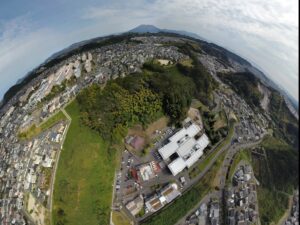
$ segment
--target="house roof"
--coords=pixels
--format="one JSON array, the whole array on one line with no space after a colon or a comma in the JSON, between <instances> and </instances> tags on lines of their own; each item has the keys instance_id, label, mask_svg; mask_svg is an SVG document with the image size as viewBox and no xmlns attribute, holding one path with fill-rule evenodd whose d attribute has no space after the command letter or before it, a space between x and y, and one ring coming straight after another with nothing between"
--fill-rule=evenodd
<instances>
[{"instance_id":1,"label":"house roof","mask_svg":"<svg viewBox=\"0 0 300 225\"><path fill-rule=\"evenodd\" d=\"M175 142L169 142L169 143L165 145L161 148L158 150L164 160L168 159L171 155L175 153L178 146L179 145Z\"/></svg>"}]
</instances>

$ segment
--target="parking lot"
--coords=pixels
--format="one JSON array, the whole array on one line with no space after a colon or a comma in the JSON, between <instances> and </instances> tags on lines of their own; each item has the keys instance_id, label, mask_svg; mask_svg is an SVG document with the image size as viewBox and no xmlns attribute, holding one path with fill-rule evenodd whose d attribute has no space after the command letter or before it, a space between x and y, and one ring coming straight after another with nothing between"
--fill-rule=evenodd
<instances>
[{"instance_id":1,"label":"parking lot","mask_svg":"<svg viewBox=\"0 0 300 225\"><path fill-rule=\"evenodd\" d=\"M159 154L158 149L162 147L166 142L168 138L172 135L175 130L169 127L168 127L162 131L157 133L154 139L153 147L147 155L143 157L139 157L134 154L127 149L123 150L122 154L120 167L116 174L115 185L115 193L113 205L113 209L123 209L125 213L130 217L128 218L134 219L130 213L126 208L126 204L136 198L136 197L141 195L145 200L154 194L155 194L157 190L165 186L171 182L176 182L180 188L181 192L185 190L189 185L190 180L188 174L187 170L183 171L182 173L175 177L171 173L167 167L165 163ZM138 168L142 165L149 162L154 162L158 164L160 169L159 173L153 178L148 180L141 180L136 178L133 171Z\"/></svg>"}]
</instances>

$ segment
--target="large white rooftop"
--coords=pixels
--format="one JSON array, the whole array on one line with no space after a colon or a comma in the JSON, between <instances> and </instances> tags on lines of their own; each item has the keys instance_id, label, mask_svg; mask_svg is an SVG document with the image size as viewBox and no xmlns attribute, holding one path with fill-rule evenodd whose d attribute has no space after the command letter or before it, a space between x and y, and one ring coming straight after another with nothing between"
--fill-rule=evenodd
<instances>
[{"instance_id":1,"label":"large white rooftop","mask_svg":"<svg viewBox=\"0 0 300 225\"><path fill-rule=\"evenodd\" d=\"M173 175L175 176L183 170L186 166L185 161L181 158L180 157L171 162L168 166Z\"/></svg>"},{"instance_id":2,"label":"large white rooftop","mask_svg":"<svg viewBox=\"0 0 300 225\"><path fill-rule=\"evenodd\" d=\"M168 166L173 175L175 176L179 173L185 168L190 167L203 155L203 151L209 143L208 137L204 134L199 138L196 139L195 136L199 133L201 129L196 123L188 122L185 126L169 138L169 142L158 150L160 154L164 160L168 160L172 154L177 153L178 157L170 163Z\"/></svg>"},{"instance_id":3,"label":"large white rooftop","mask_svg":"<svg viewBox=\"0 0 300 225\"><path fill-rule=\"evenodd\" d=\"M161 148L158 150L160 154L164 160L168 159L172 154L174 154L178 146L179 145L175 142L169 142L169 143L165 145Z\"/></svg>"}]
</instances>

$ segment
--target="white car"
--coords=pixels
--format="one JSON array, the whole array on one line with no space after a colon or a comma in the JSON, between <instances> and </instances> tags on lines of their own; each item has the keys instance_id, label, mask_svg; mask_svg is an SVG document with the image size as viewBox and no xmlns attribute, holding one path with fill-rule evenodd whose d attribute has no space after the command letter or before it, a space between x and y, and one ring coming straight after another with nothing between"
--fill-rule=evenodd
<instances>
[{"instance_id":1,"label":"white car","mask_svg":"<svg viewBox=\"0 0 300 225\"><path fill-rule=\"evenodd\" d=\"M184 177L183 176L178 179L180 179L180 183L183 185L185 185L186 181Z\"/></svg>"}]
</instances>

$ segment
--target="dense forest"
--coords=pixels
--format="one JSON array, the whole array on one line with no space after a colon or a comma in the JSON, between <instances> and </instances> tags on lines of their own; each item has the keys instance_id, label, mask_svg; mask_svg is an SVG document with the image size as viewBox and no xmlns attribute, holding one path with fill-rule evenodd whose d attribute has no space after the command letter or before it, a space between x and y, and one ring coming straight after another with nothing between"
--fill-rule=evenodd
<instances>
[{"instance_id":1,"label":"dense forest","mask_svg":"<svg viewBox=\"0 0 300 225\"><path fill-rule=\"evenodd\" d=\"M287 107L284 99L277 91L273 90L270 97L270 101L269 105L270 111L270 115L274 124L273 123L274 136L278 138L282 138L288 143L298 150L299 148L299 128L297 119L294 117Z\"/></svg>"},{"instance_id":2,"label":"dense forest","mask_svg":"<svg viewBox=\"0 0 300 225\"><path fill-rule=\"evenodd\" d=\"M207 106L211 108L213 107L213 100L212 91L217 88L218 88L219 85L217 81L211 76L207 70L198 59L197 57L197 53L201 53L202 51L200 47L199 49L199 46L192 45L188 43L182 44L178 44L178 43L174 45L176 45L182 53L187 55L191 58L193 67L190 67L186 66L181 63L177 63L177 68L180 72L186 76L190 77L194 82L196 86L196 89L195 98L199 99L199 100Z\"/></svg>"},{"instance_id":3,"label":"dense forest","mask_svg":"<svg viewBox=\"0 0 300 225\"><path fill-rule=\"evenodd\" d=\"M246 101L250 106L251 107L260 107L260 101L263 95L259 92L258 87L258 78L255 77L252 73L246 72L237 72L239 73L234 73L228 74L218 73L218 77L225 83L230 85L232 89Z\"/></svg>"},{"instance_id":4,"label":"dense forest","mask_svg":"<svg viewBox=\"0 0 300 225\"><path fill-rule=\"evenodd\" d=\"M299 173L298 174L299 160L298 162L299 152L294 150L291 146L287 144L283 141L270 136L269 136L264 139L261 145L265 151L266 157L262 155L252 154L251 158L251 162L254 169L254 175L260 183L258 187L258 199L261 225L267 225L278 221L285 211L288 205L288 195L292 194L293 190L298 187Z\"/></svg>"},{"instance_id":5,"label":"dense forest","mask_svg":"<svg viewBox=\"0 0 300 225\"><path fill-rule=\"evenodd\" d=\"M83 123L98 131L104 137L113 140L124 135L127 128L138 123L145 126L163 114L168 116L172 124L179 125L186 116L189 107L193 98L198 99L211 109L213 106L213 98L212 93L214 89L218 87L218 83L213 79L203 65L200 63L195 54L196 49L191 45L178 45L179 49L191 57L191 66L184 65L183 63L178 63L174 65L162 66L154 60L145 63L142 69L142 73L132 74L124 78L119 78L113 81L109 81L103 90L98 86L95 85L86 89L79 94L78 99L81 106L82 116Z\"/></svg>"},{"instance_id":6,"label":"dense forest","mask_svg":"<svg viewBox=\"0 0 300 225\"><path fill-rule=\"evenodd\" d=\"M146 64L143 73L133 74L127 77L109 81L103 89L98 85L94 85L82 91L77 98L81 108L81 117L84 124L98 131L103 138L115 141L119 139L126 134L126 129L135 124L140 124L145 126L156 119L163 114L167 115L173 124L180 124L180 121L185 118L188 109L191 103L191 99L195 93L195 86L192 79L181 74L173 67L166 69L159 68L156 66L151 67L150 64Z\"/></svg>"},{"instance_id":7,"label":"dense forest","mask_svg":"<svg viewBox=\"0 0 300 225\"><path fill-rule=\"evenodd\" d=\"M94 85L90 88L86 89L77 97L82 111L81 117L84 124L98 131L102 137L107 139L115 138L125 133L127 127L136 123L140 123L144 125L150 122L156 118L162 110L162 105L158 95L154 93L149 89L143 88L133 93L131 93L114 82L110 82L102 91L100 86Z\"/></svg>"},{"instance_id":8,"label":"dense forest","mask_svg":"<svg viewBox=\"0 0 300 225\"><path fill-rule=\"evenodd\" d=\"M256 155L252 155L252 163L256 177L260 183L258 187L258 198L261 223L267 225L278 221L285 211L288 205L288 197L298 185L299 175L298 171L299 163L299 142L298 138L299 130L298 121L289 110L282 95L276 90L269 88L271 92L269 106L269 114L271 118L271 122L270 127L273 132L271 136L267 136L261 144L265 151L266 157L259 157ZM255 109L262 110L259 103L262 96L259 91L257 85L259 81L253 74L246 72L247 73L218 74L221 80L226 83L252 107Z\"/></svg>"}]
</instances>

